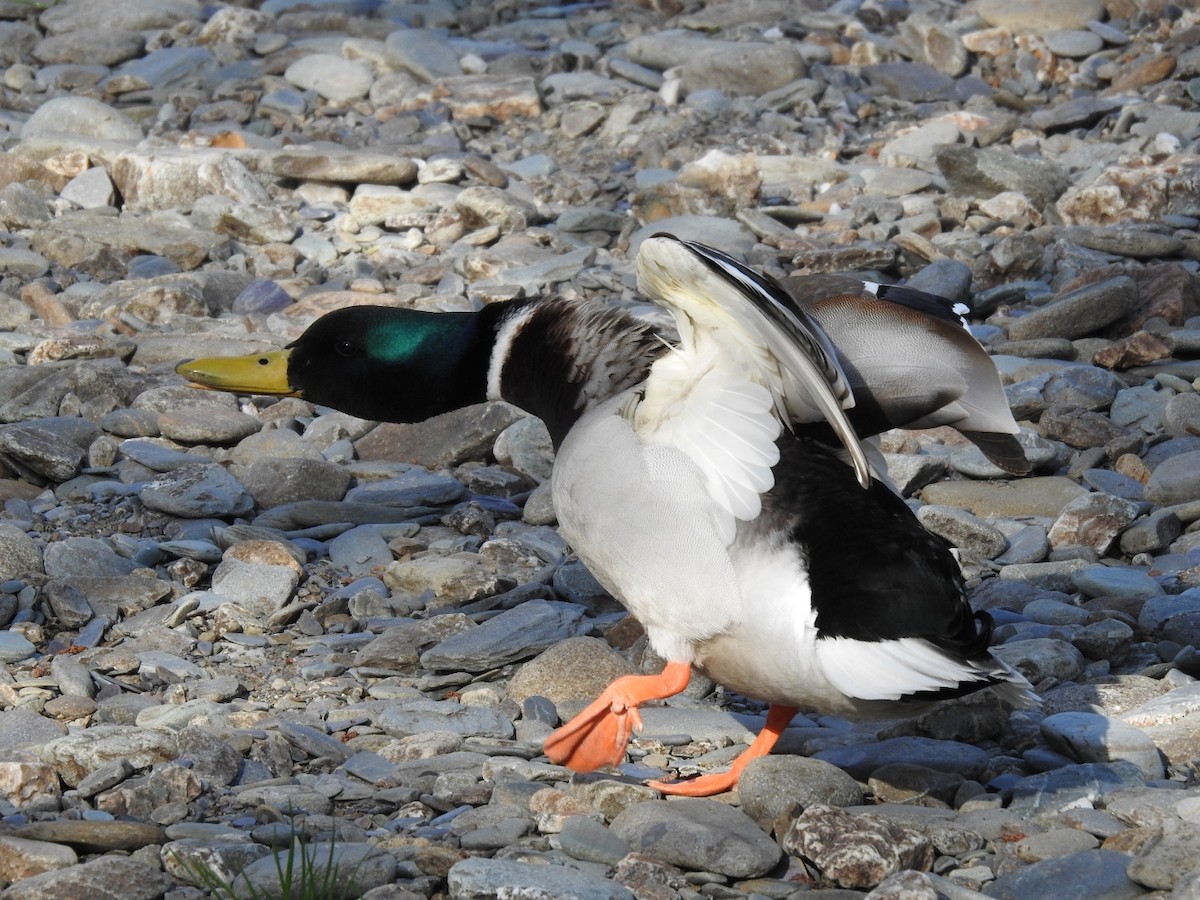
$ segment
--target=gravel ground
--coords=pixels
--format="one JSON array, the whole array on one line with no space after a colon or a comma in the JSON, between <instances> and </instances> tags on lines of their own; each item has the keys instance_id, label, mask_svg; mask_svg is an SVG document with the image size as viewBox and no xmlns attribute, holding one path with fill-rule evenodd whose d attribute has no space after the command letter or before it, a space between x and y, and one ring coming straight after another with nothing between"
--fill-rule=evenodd
<instances>
[{"instance_id":1,"label":"gravel ground","mask_svg":"<svg viewBox=\"0 0 1200 900\"><path fill-rule=\"evenodd\" d=\"M530 3L279 0L228 6L185 0L64 0L48 8L0 0L0 799L0 882L5 900L191 900L207 893L202 872L278 896L276 865L299 834L319 869L332 859L345 898L579 898L972 897L1200 897L1200 276L1200 12L1158 0L781 0ZM579 777L544 760L540 740L616 675L654 666L640 632L557 536L547 482L553 458L543 426L503 403L471 408L416 425L376 425L306 403L193 391L172 370L181 358L281 347L324 311L365 302L449 311L551 291L637 307L630 249L659 229L707 242L774 274L859 270L974 302L973 331L994 355L1036 472L1011 481L948 428L883 436L889 472L929 527L960 547L973 604L996 617L996 653L1031 678L1046 705L1011 715L986 697L944 706L918 720L858 726L834 718L798 717L773 756L752 763L734 795L665 801L642 780L724 766L762 723L758 705L704 682L646 718L621 770Z\"/></svg>"}]
</instances>

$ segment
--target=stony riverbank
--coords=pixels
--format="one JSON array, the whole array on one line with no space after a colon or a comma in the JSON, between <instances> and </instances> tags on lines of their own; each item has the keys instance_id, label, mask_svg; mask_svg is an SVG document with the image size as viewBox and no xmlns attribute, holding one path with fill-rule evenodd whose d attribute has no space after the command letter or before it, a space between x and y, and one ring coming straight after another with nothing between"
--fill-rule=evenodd
<instances>
[{"instance_id":1,"label":"stony riverbank","mask_svg":"<svg viewBox=\"0 0 1200 900\"><path fill-rule=\"evenodd\" d=\"M0 0L0 626L0 875L6 900L200 898L201 872L277 883L274 856L298 829L341 865L347 895L383 900L525 896L598 898L883 897L1200 896L1200 657L1200 15L1161 0L740 2L428 3L269 0L246 8L179 0L64 0L47 9ZM975 302L974 332L995 354L1036 473L1010 482L952 431L886 435L889 470L928 526L961 547L974 604L996 616L998 652L1037 684L1045 709L1009 715L983 699L868 728L829 718L798 717L775 755L752 765L735 796L664 801L641 780L722 766L762 723L757 706L707 683L654 710L620 773L575 777L540 757L541 738L616 675L650 665L640 633L558 537L546 483L553 458L541 424L500 403L416 425L377 425L306 404L193 391L172 370L181 358L281 347L324 311L359 302L449 310L550 290L637 306L629 248L656 229L704 240L770 272L864 270Z\"/></svg>"}]
</instances>

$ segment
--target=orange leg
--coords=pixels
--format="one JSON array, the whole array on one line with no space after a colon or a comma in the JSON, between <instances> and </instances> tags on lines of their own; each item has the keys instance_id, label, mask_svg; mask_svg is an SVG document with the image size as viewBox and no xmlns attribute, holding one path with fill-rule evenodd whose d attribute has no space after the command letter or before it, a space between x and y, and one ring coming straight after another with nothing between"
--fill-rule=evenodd
<instances>
[{"instance_id":1,"label":"orange leg","mask_svg":"<svg viewBox=\"0 0 1200 900\"><path fill-rule=\"evenodd\" d=\"M769 753L784 730L798 711L796 707L771 704L768 709L768 714L764 726L750 746L736 758L730 770L726 772L702 776L689 780L670 783L651 781L648 785L666 794L701 797L729 791L735 787L743 770L750 761Z\"/></svg>"},{"instance_id":2,"label":"orange leg","mask_svg":"<svg viewBox=\"0 0 1200 900\"><path fill-rule=\"evenodd\" d=\"M668 663L660 675L626 676L617 679L578 715L552 733L544 742L545 753L554 763L567 766L576 771L586 772L620 763L633 732L641 729L641 718L637 708L644 701L663 699L679 693L688 685L691 670L689 663L674 661Z\"/></svg>"}]
</instances>

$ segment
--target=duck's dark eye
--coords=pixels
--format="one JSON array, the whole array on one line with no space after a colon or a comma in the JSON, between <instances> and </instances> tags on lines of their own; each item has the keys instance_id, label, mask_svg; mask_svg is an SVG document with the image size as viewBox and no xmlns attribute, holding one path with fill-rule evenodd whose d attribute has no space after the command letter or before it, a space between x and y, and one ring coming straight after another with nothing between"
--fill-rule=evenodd
<instances>
[{"instance_id":1,"label":"duck's dark eye","mask_svg":"<svg viewBox=\"0 0 1200 900\"><path fill-rule=\"evenodd\" d=\"M339 341L335 344L335 352L342 356L347 357L353 356L356 353L357 347L354 341L347 339Z\"/></svg>"}]
</instances>

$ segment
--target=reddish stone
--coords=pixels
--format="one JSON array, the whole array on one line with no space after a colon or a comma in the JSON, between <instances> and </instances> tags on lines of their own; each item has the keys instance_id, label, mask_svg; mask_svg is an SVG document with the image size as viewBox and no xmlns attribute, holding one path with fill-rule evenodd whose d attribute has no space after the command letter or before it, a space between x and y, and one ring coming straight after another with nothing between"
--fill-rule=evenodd
<instances>
[{"instance_id":1,"label":"reddish stone","mask_svg":"<svg viewBox=\"0 0 1200 900\"><path fill-rule=\"evenodd\" d=\"M1093 357L1093 363L1106 368L1122 370L1168 358L1173 354L1174 342L1167 337L1143 331L1138 331L1114 345L1098 351Z\"/></svg>"}]
</instances>

